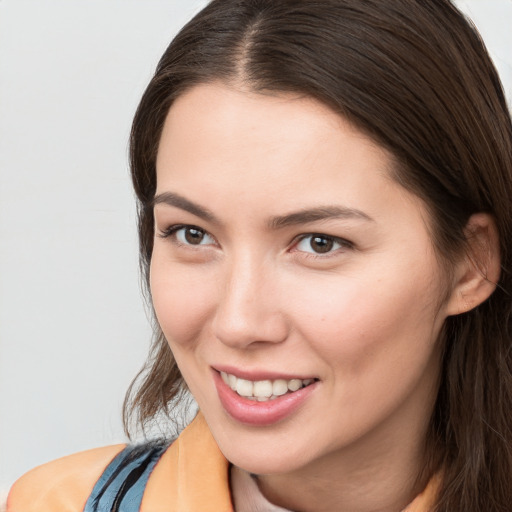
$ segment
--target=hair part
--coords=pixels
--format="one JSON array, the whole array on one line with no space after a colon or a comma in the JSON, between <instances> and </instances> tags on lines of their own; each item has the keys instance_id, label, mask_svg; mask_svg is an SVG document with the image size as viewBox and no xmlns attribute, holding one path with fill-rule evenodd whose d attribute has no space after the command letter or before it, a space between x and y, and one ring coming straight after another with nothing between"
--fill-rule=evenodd
<instances>
[{"instance_id":1,"label":"hair part","mask_svg":"<svg viewBox=\"0 0 512 512\"><path fill-rule=\"evenodd\" d=\"M297 0L214 0L183 28L165 52L142 99L133 122L130 145L132 177L137 196L141 270L149 290L149 271L154 235L153 200L156 188L156 158L163 125L174 100L195 85L217 81L263 93L298 93L316 99L340 114L396 157L394 180L423 200L432 218L434 246L448 269L466 248L465 227L472 213L485 212L493 216L499 233L502 273L497 291L484 303L467 313L448 318L442 331L443 357L439 392L426 439L424 475L442 469L442 482L436 511L506 512L512 502L512 346L511 342L512 126L499 77L476 30L448 0L320 0L313 2ZM125 427L133 418L144 429L159 412L172 416L169 407L187 390L162 331L155 323L155 336L150 357L139 375L140 386L131 385L124 404Z\"/></svg>"}]
</instances>

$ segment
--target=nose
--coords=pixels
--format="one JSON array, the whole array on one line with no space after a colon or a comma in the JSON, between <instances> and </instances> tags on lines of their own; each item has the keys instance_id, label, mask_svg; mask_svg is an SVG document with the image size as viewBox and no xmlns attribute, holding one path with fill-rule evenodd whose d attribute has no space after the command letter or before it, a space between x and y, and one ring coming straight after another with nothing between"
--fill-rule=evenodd
<instances>
[{"instance_id":1,"label":"nose","mask_svg":"<svg viewBox=\"0 0 512 512\"><path fill-rule=\"evenodd\" d=\"M282 295L279 284L276 268L270 265L265 266L253 255L246 255L227 266L224 280L219 286L219 298L213 321L214 334L223 343L231 347L240 349L259 346L266 343L279 343L284 341L288 334L288 322L281 303Z\"/></svg>"}]
</instances>

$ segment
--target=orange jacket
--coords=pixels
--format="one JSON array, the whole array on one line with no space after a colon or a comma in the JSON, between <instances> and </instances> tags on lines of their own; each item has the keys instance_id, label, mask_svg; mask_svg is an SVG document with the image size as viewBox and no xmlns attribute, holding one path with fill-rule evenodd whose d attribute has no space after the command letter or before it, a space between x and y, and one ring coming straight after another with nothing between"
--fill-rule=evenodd
<instances>
[{"instance_id":1,"label":"orange jacket","mask_svg":"<svg viewBox=\"0 0 512 512\"><path fill-rule=\"evenodd\" d=\"M234 512L231 500L229 482L229 463L222 455L207 426L203 416L199 414L162 456L151 474L143 496L140 512ZM124 445L117 445L95 449L62 458L36 468L19 479L11 489L7 503L7 512L82 512L95 484L107 466L117 454L123 450ZM414 500L403 512L429 512L436 484L432 481L425 491Z\"/></svg>"}]
</instances>

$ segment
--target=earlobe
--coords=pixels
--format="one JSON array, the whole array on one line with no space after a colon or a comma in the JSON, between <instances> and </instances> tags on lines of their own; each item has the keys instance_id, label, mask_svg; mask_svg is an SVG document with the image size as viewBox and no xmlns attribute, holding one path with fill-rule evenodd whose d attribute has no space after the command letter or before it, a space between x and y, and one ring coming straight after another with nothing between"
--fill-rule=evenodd
<instances>
[{"instance_id":1,"label":"earlobe","mask_svg":"<svg viewBox=\"0 0 512 512\"><path fill-rule=\"evenodd\" d=\"M465 231L467 242L467 249L460 262L456 265L453 290L446 306L446 312L447 316L455 315L467 312L481 304L495 291L500 275L500 264L499 235L493 217L485 213L478 213L471 216L466 226Z\"/></svg>"}]
</instances>

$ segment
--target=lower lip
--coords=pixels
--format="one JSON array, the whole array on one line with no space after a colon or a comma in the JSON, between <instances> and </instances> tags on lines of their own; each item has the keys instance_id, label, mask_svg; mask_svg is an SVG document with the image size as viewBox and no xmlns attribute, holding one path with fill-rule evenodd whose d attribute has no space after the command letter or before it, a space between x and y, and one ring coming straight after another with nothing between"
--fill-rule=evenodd
<instances>
[{"instance_id":1,"label":"lower lip","mask_svg":"<svg viewBox=\"0 0 512 512\"><path fill-rule=\"evenodd\" d=\"M219 372L214 371L214 380L221 403L225 410L232 418L241 423L257 426L264 426L276 423L292 415L298 408L302 406L317 386L317 381L297 391L283 395L275 399L262 402L255 401L242 397L232 390L222 379Z\"/></svg>"}]
</instances>

